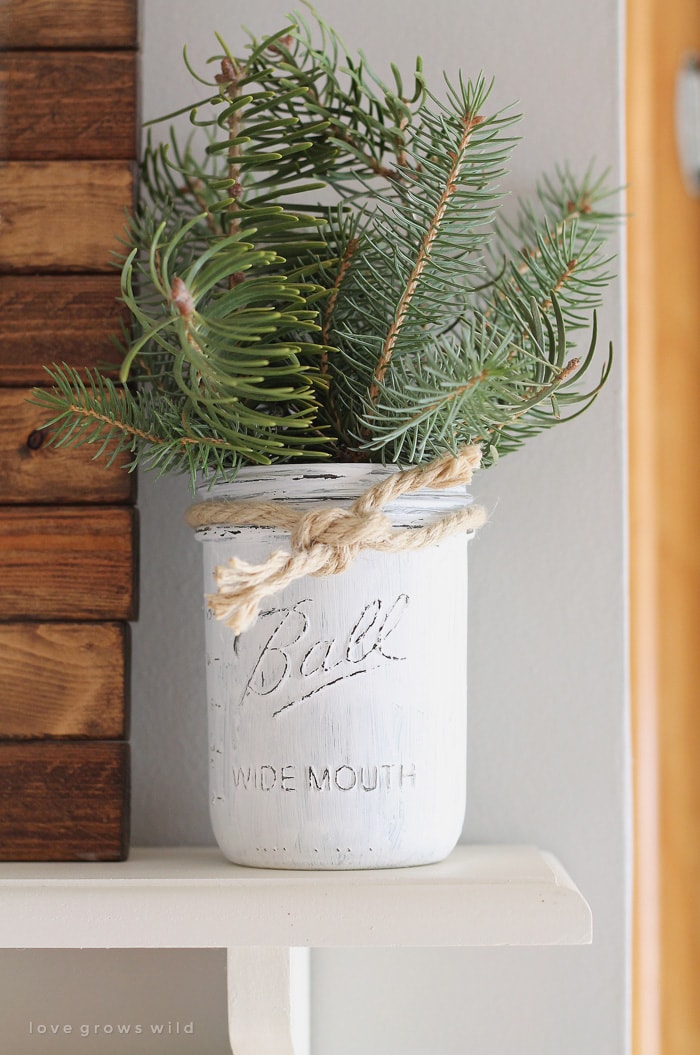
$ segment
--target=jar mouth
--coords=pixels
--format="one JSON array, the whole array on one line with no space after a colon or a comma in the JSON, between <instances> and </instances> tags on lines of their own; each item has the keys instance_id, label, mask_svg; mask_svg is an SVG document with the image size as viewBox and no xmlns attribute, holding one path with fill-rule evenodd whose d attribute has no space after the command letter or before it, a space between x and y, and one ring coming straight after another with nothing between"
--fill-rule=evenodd
<instances>
[{"instance_id":1,"label":"jar mouth","mask_svg":"<svg viewBox=\"0 0 700 1055\"><path fill-rule=\"evenodd\" d=\"M234 481L211 484L205 483L197 487L197 501L218 500L288 504L304 511L331 505L347 508L370 488L400 471L398 466L373 463L313 463L309 464L278 464L270 466L247 466L240 469ZM464 508L474 501L465 484L450 488L427 488L405 494L386 504L382 510L390 519L394 527L423 527ZM247 528L240 526L201 527L195 532L199 540L229 537ZM257 532L279 532L278 528L258 527Z\"/></svg>"},{"instance_id":2,"label":"jar mouth","mask_svg":"<svg viewBox=\"0 0 700 1055\"><path fill-rule=\"evenodd\" d=\"M232 480L220 480L213 483L203 480L196 485L196 495L202 500L209 496L227 494L254 488L258 483L269 490L273 481L282 488L287 482L297 490L297 485L307 482L308 486L321 485L359 487L363 485L368 487L401 470L398 465L362 462L330 462L319 462L277 463L265 466L249 465L241 466Z\"/></svg>"}]
</instances>

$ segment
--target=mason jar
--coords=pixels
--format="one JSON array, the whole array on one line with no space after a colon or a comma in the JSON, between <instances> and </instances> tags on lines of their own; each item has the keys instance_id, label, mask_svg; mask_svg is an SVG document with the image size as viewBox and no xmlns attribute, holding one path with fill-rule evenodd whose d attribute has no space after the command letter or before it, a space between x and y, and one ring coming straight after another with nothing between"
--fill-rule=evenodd
<instances>
[{"instance_id":1,"label":"mason jar","mask_svg":"<svg viewBox=\"0 0 700 1055\"><path fill-rule=\"evenodd\" d=\"M215 837L225 856L236 864L291 869L359 869L418 865L442 860L453 850L462 829L466 787L467 533L452 536L428 548L390 553L366 550L340 575L303 577L265 601L253 626L238 636L207 611L206 650L210 768L210 811ZM233 482L200 489L199 498L286 503L305 511L330 504L346 507L396 468L364 464L326 464L243 468ZM290 532L276 528L243 525L201 527L196 535L203 544L205 593L214 592L214 569L236 557L257 565L276 550L290 550ZM471 503L465 486L442 490L426 489L403 496L383 508L396 528L420 528Z\"/></svg>"}]
</instances>

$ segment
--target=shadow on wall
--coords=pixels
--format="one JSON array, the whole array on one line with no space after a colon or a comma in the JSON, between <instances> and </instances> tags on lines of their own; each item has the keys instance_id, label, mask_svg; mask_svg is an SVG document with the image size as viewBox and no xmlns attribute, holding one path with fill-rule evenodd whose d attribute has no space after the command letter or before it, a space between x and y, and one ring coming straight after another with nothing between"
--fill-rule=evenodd
<instances>
[{"instance_id":1,"label":"shadow on wall","mask_svg":"<svg viewBox=\"0 0 700 1055\"><path fill-rule=\"evenodd\" d=\"M208 776L202 562L201 548L184 522L183 515L192 498L185 477L156 478L153 473L141 473L139 483L140 553L140 619L132 629L132 845L200 845L214 843L208 816L207 786Z\"/></svg>"}]
</instances>

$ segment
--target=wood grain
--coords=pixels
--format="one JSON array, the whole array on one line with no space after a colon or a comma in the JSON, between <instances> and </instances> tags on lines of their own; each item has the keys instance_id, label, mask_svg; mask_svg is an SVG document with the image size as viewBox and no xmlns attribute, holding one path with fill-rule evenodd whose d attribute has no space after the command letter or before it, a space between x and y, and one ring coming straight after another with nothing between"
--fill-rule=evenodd
<instances>
[{"instance_id":1,"label":"wood grain","mask_svg":"<svg viewBox=\"0 0 700 1055\"><path fill-rule=\"evenodd\" d=\"M700 8L695 0L666 4L656 0L640 0L628 5L628 113L630 348L630 502L633 732L635 765L634 1048L636 1055L695 1055L700 1049L700 1003L696 995L700 968L700 915L697 908L700 885L700 771L697 760L700 737L699 683L700 569L697 541L700 530L700 482L697 470L700 428L694 379L700 368L700 198L689 193L680 172L675 134L676 77L690 54L700 54Z\"/></svg>"},{"instance_id":2,"label":"wood grain","mask_svg":"<svg viewBox=\"0 0 700 1055\"><path fill-rule=\"evenodd\" d=\"M137 0L35 0L0 0L0 40L5 48L134 48L137 44Z\"/></svg>"},{"instance_id":3,"label":"wood grain","mask_svg":"<svg viewBox=\"0 0 700 1055\"><path fill-rule=\"evenodd\" d=\"M112 465L107 465L107 458L93 460L98 447L92 445L62 448L51 446L49 442L53 430L40 428L47 419L47 411L29 402L30 389L0 389L0 464L4 467L0 479L0 504L81 503L85 502L115 504L128 502L132 499L134 476L125 470L131 455L122 453Z\"/></svg>"},{"instance_id":4,"label":"wood grain","mask_svg":"<svg viewBox=\"0 0 700 1055\"><path fill-rule=\"evenodd\" d=\"M60 742L37 741L23 744L0 743L0 860L70 860L91 861L124 859L127 853L129 818L129 747L127 743L104 741Z\"/></svg>"},{"instance_id":5,"label":"wood grain","mask_svg":"<svg viewBox=\"0 0 700 1055\"><path fill-rule=\"evenodd\" d=\"M0 624L0 739L81 738L118 740L125 738L128 718L128 690L126 673L128 654L128 627L118 623L28 623Z\"/></svg>"},{"instance_id":6,"label":"wood grain","mask_svg":"<svg viewBox=\"0 0 700 1055\"><path fill-rule=\"evenodd\" d=\"M127 321L128 312L117 300L120 293L119 275L116 270L111 275L0 275L0 385L14 385L23 386L46 383L47 377L42 365L54 362L65 362L74 367L84 366L93 367L115 362L119 356L111 341L111 335L119 333L121 320ZM115 377L118 371L116 366L109 374Z\"/></svg>"},{"instance_id":7,"label":"wood grain","mask_svg":"<svg viewBox=\"0 0 700 1055\"><path fill-rule=\"evenodd\" d=\"M56 450L43 443L37 428L47 413L25 402L23 387L48 381L42 365L62 361L76 367L102 367L118 358L110 340L124 318L113 256L133 201L137 132L137 0L0 0L0 385L16 386L0 391L0 615L0 856L5 860L122 860L128 846L129 749L126 743L128 709L128 627L116 621L135 617L135 512L119 504L133 500L133 480L120 468L92 462L90 449Z\"/></svg>"},{"instance_id":8,"label":"wood grain","mask_svg":"<svg viewBox=\"0 0 700 1055\"><path fill-rule=\"evenodd\" d=\"M0 160L87 159L133 159L136 155L136 54L129 52L0 52L0 95L4 108L4 126L0 146Z\"/></svg>"},{"instance_id":9,"label":"wood grain","mask_svg":"<svg viewBox=\"0 0 700 1055\"><path fill-rule=\"evenodd\" d=\"M124 161L24 162L14 161L0 167L0 211L4 219L0 239L0 270L36 270L109 271L113 266L112 253L119 249L117 240L124 227L127 212L132 206L134 187L132 164Z\"/></svg>"},{"instance_id":10,"label":"wood grain","mask_svg":"<svg viewBox=\"0 0 700 1055\"><path fill-rule=\"evenodd\" d=\"M0 619L7 621L22 619L38 620L129 620L135 618L135 516L133 510L122 507L12 507L0 507Z\"/></svg>"}]
</instances>

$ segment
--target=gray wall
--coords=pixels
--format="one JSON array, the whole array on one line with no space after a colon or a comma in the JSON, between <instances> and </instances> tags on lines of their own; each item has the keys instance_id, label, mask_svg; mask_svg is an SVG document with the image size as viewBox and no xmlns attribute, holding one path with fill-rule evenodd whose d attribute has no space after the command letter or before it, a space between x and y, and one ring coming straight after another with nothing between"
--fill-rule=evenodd
<instances>
[{"instance_id":1,"label":"gray wall","mask_svg":"<svg viewBox=\"0 0 700 1055\"><path fill-rule=\"evenodd\" d=\"M465 841L533 843L559 856L593 906L595 939L591 949L319 951L313 959L313 1055L422 1055L431 1044L447 1055L623 1055L627 1050L628 800L623 289L616 284L601 319L602 344L612 337L618 354L612 380L592 411L578 422L537 439L524 451L510 456L475 482L476 497L494 511L490 522L471 547L470 630L469 804L464 831ZM429 75L457 67L496 75L498 102L516 101L525 116L509 186L515 193L529 194L538 173L563 160L580 170L594 156L622 183L621 0L434 0L427 6L404 0L324 0L322 13L382 71L390 57L409 69L415 52L423 54ZM188 495L184 481L142 478L139 485L142 532L142 610L134 635L133 734L135 843L208 843L200 552L181 522ZM201 1015L195 1045L171 1050L223 1052L223 1002L216 1012L182 981L196 958L196 976L221 988L222 958L216 953L138 955L114 954L58 954L42 964L37 953L0 955L0 1001L12 1000L9 1023L15 1055L39 1049L24 1038L26 1021L35 1016L37 984L47 992L62 984L64 1020L92 1020L95 996L81 996L85 975L108 982L122 966L134 989L124 988L114 1014L173 968L172 1018ZM207 55L216 28L237 47L241 20L259 32L275 27L289 3L273 0L246 10L217 0L144 0L144 117L174 109L191 97L178 55L185 40L195 61ZM113 1050L83 1040L82 1052Z\"/></svg>"}]
</instances>

